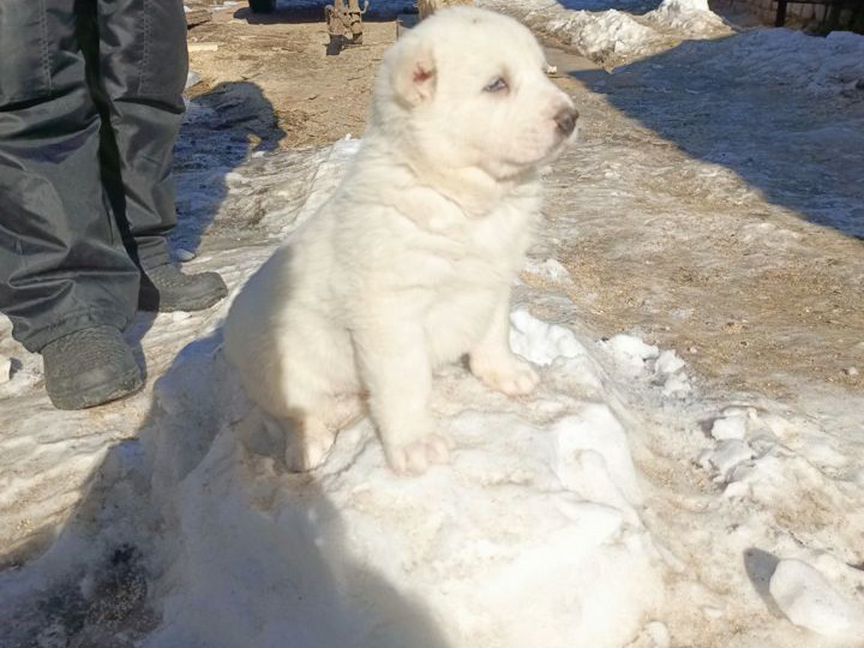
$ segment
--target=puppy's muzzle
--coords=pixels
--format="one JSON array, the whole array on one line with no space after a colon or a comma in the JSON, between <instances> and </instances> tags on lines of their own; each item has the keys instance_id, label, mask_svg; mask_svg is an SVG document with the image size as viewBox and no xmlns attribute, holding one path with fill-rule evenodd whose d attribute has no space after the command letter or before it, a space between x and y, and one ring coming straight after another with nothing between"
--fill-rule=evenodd
<instances>
[{"instance_id":1,"label":"puppy's muzzle","mask_svg":"<svg viewBox=\"0 0 864 648\"><path fill-rule=\"evenodd\" d=\"M569 107L562 109L555 115L554 120L557 126L558 131L565 137L569 136L574 131L579 114L575 108Z\"/></svg>"}]
</instances>

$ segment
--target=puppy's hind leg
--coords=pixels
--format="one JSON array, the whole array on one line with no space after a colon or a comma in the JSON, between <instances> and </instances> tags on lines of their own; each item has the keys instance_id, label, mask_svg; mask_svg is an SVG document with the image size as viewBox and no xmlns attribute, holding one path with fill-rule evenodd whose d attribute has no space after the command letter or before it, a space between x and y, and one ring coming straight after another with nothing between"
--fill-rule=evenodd
<instances>
[{"instance_id":1,"label":"puppy's hind leg","mask_svg":"<svg viewBox=\"0 0 864 648\"><path fill-rule=\"evenodd\" d=\"M539 382L539 377L528 363L516 357L510 349L509 340L510 323L509 318L510 302L508 289L497 296L495 308L488 330L482 339L469 354L469 363L472 373L491 388L509 395L522 395L532 392Z\"/></svg>"},{"instance_id":2,"label":"puppy's hind leg","mask_svg":"<svg viewBox=\"0 0 864 648\"><path fill-rule=\"evenodd\" d=\"M286 441L285 460L289 470L299 472L313 470L324 463L335 441L335 432L329 429L323 420L315 415L307 414L299 414L291 419L293 429L287 434Z\"/></svg>"},{"instance_id":3,"label":"puppy's hind leg","mask_svg":"<svg viewBox=\"0 0 864 648\"><path fill-rule=\"evenodd\" d=\"M297 472L312 470L324 464L335 442L335 438L339 431L348 427L362 419L366 413L359 395L345 395L340 397L326 398L313 410L294 414L291 419L292 429L286 433L285 461L290 470Z\"/></svg>"},{"instance_id":4,"label":"puppy's hind leg","mask_svg":"<svg viewBox=\"0 0 864 648\"><path fill-rule=\"evenodd\" d=\"M289 469L297 472L313 470L324 462L335 440L335 428L328 419L327 414L333 410L333 399L329 393L330 385L325 376L317 371L314 358L306 357L297 352L281 367L284 378L281 383L283 405L281 416L286 436L285 461Z\"/></svg>"},{"instance_id":5,"label":"puppy's hind leg","mask_svg":"<svg viewBox=\"0 0 864 648\"><path fill-rule=\"evenodd\" d=\"M245 417L232 426L235 436L246 450L254 454L274 458L280 465L284 460L284 468L292 472L302 472L312 470L323 464L335 440L335 434L319 418L297 414L287 418L274 416L255 406Z\"/></svg>"}]
</instances>

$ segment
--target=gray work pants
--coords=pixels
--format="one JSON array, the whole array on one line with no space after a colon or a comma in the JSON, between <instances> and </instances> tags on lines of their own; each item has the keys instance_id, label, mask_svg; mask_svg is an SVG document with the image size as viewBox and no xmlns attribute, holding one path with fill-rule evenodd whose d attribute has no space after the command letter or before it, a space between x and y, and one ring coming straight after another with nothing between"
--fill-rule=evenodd
<instances>
[{"instance_id":1,"label":"gray work pants","mask_svg":"<svg viewBox=\"0 0 864 648\"><path fill-rule=\"evenodd\" d=\"M13 321L13 336L33 352L62 335L102 323L125 328L138 307L139 267L153 267L169 261L166 235L176 220L171 170L174 144L184 111L182 93L187 74L186 23L181 0L0 0L0 310Z\"/></svg>"}]
</instances>

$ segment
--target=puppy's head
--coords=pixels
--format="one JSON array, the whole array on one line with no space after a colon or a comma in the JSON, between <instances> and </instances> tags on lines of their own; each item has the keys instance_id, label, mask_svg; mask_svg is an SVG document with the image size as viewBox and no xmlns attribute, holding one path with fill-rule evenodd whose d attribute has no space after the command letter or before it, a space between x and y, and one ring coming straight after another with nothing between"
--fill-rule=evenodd
<instances>
[{"instance_id":1,"label":"puppy's head","mask_svg":"<svg viewBox=\"0 0 864 648\"><path fill-rule=\"evenodd\" d=\"M398 132L400 144L430 163L446 168L479 168L496 179L506 179L551 160L565 143L575 137L577 113L570 98L547 79L545 58L539 45L529 30L513 19L488 11L467 7L457 7L437 13L406 34L386 54L379 77L373 105L372 126Z\"/></svg>"}]
</instances>

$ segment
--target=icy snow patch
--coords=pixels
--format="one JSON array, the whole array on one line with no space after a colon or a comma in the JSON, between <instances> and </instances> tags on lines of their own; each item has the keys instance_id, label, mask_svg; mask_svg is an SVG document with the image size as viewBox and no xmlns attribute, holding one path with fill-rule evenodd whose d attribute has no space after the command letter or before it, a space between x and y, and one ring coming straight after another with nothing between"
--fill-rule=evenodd
<instances>
[{"instance_id":1,"label":"icy snow patch","mask_svg":"<svg viewBox=\"0 0 864 648\"><path fill-rule=\"evenodd\" d=\"M601 11L571 10L548 0L480 0L480 5L515 17L533 29L550 35L575 48L583 55L603 65L620 65L673 47L683 39L711 38L731 33L720 18L709 10L704 0L666 0L655 10L639 17L611 7Z\"/></svg>"},{"instance_id":2,"label":"icy snow patch","mask_svg":"<svg viewBox=\"0 0 864 648\"><path fill-rule=\"evenodd\" d=\"M811 36L798 31L775 29L749 32L741 34L720 44L715 53L706 64L729 71L732 66L739 71L739 79L743 82L802 87L811 93L821 95L847 94L861 98L864 94L864 35L847 32L833 32L824 38Z\"/></svg>"},{"instance_id":3,"label":"icy snow patch","mask_svg":"<svg viewBox=\"0 0 864 648\"><path fill-rule=\"evenodd\" d=\"M837 591L823 574L807 563L801 560L787 559L779 562L770 581L770 593L784 614L795 624L823 635L832 636L851 636L850 631L864 632L864 608L860 608Z\"/></svg>"},{"instance_id":4,"label":"icy snow patch","mask_svg":"<svg viewBox=\"0 0 864 648\"><path fill-rule=\"evenodd\" d=\"M663 0L659 7L645 15L645 18L653 23L660 29L672 30L692 34L711 34L724 29L724 23L722 19L711 11L706 0Z\"/></svg>"},{"instance_id":5,"label":"icy snow patch","mask_svg":"<svg viewBox=\"0 0 864 648\"><path fill-rule=\"evenodd\" d=\"M716 447L701 454L698 460L699 464L707 470L714 469L717 475L715 481L723 483L728 482L732 479L732 471L743 463L750 460L755 456L752 448L745 442L739 439L727 439L720 442Z\"/></svg>"},{"instance_id":6,"label":"icy snow patch","mask_svg":"<svg viewBox=\"0 0 864 648\"><path fill-rule=\"evenodd\" d=\"M645 370L647 361L657 358L660 354L657 346L648 344L638 337L625 334L618 334L602 344L612 356L620 367L625 369L634 376Z\"/></svg>"},{"instance_id":7,"label":"icy snow patch","mask_svg":"<svg viewBox=\"0 0 864 648\"><path fill-rule=\"evenodd\" d=\"M1 385L11 380L12 374L12 359L0 353L0 385Z\"/></svg>"},{"instance_id":8,"label":"icy snow patch","mask_svg":"<svg viewBox=\"0 0 864 648\"><path fill-rule=\"evenodd\" d=\"M711 435L715 440L743 439L747 433L747 419L745 414L736 412L728 416L719 418L714 421L711 430Z\"/></svg>"},{"instance_id":9,"label":"icy snow patch","mask_svg":"<svg viewBox=\"0 0 864 648\"><path fill-rule=\"evenodd\" d=\"M525 267L525 272L539 276L554 283L568 285L573 283L570 273L560 262L552 258L548 258L541 262L533 259L528 260Z\"/></svg>"},{"instance_id":10,"label":"icy snow patch","mask_svg":"<svg viewBox=\"0 0 864 648\"><path fill-rule=\"evenodd\" d=\"M578 341L571 331L564 327L547 323L534 317L525 310L517 310L511 314L511 325L510 343L513 351L535 364L542 366L547 366L557 362L573 359L586 354L586 350Z\"/></svg>"}]
</instances>

